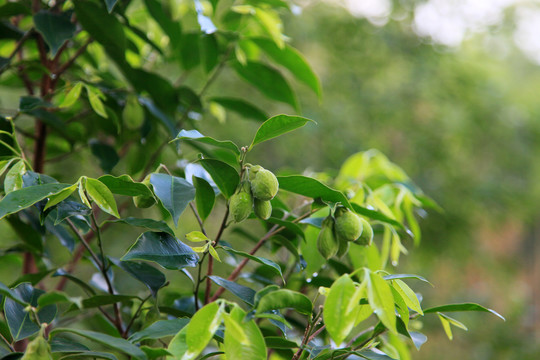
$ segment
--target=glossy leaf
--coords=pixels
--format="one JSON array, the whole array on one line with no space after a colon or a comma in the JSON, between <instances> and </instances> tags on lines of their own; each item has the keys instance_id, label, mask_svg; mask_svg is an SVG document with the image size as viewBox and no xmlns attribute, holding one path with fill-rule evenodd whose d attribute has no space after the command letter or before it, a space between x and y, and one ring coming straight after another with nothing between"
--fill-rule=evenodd
<instances>
[{"instance_id":1,"label":"glossy leaf","mask_svg":"<svg viewBox=\"0 0 540 360\"><path fill-rule=\"evenodd\" d=\"M196 130L181 130L177 136L173 141L194 141L226 149L232 151L237 155L240 155L240 151L237 145L230 141L223 141L217 140L211 137L206 136L202 134Z\"/></svg>"},{"instance_id":2,"label":"glossy leaf","mask_svg":"<svg viewBox=\"0 0 540 360\"><path fill-rule=\"evenodd\" d=\"M422 311L420 303L416 295L412 289L408 285L399 279L393 280L394 288L401 296L405 302L408 307L417 312L421 315L423 315L423 311Z\"/></svg>"},{"instance_id":3,"label":"glossy leaf","mask_svg":"<svg viewBox=\"0 0 540 360\"><path fill-rule=\"evenodd\" d=\"M288 104L298 111L299 109L299 104L295 94L290 86L281 73L275 69L259 62L247 61L245 65L238 63L234 64L233 66L239 76L249 83L254 86L266 96L271 99Z\"/></svg>"},{"instance_id":4,"label":"glossy leaf","mask_svg":"<svg viewBox=\"0 0 540 360\"><path fill-rule=\"evenodd\" d=\"M117 208L116 202L112 193L107 186L98 180L90 178L86 178L85 190L91 199L105 212L118 218L120 218Z\"/></svg>"},{"instance_id":5,"label":"glossy leaf","mask_svg":"<svg viewBox=\"0 0 540 360\"><path fill-rule=\"evenodd\" d=\"M135 181L128 175L124 175L126 174L117 177L110 175L103 175L97 179L106 185L113 194L123 195L128 196L153 196L152 191L145 184Z\"/></svg>"},{"instance_id":6,"label":"glossy leaf","mask_svg":"<svg viewBox=\"0 0 540 360\"><path fill-rule=\"evenodd\" d=\"M310 299L301 293L285 289L281 289L266 294L259 300L257 308L257 314L263 313L272 310L291 308L304 315L310 315L313 309L313 305Z\"/></svg>"},{"instance_id":7,"label":"glossy leaf","mask_svg":"<svg viewBox=\"0 0 540 360\"><path fill-rule=\"evenodd\" d=\"M224 346L225 358L230 360L237 359L263 360L267 360L267 351L265 342L261 331L253 319L245 321L246 313L239 306L234 306L229 317L225 317L225 331Z\"/></svg>"},{"instance_id":8,"label":"glossy leaf","mask_svg":"<svg viewBox=\"0 0 540 360\"><path fill-rule=\"evenodd\" d=\"M454 312L469 311L484 312L488 312L493 314L497 316L503 320L505 320L505 318L494 310L486 308L478 304L474 303L461 303L457 304L451 304L433 307L424 310L424 314L430 313L441 312Z\"/></svg>"},{"instance_id":9,"label":"glossy leaf","mask_svg":"<svg viewBox=\"0 0 540 360\"><path fill-rule=\"evenodd\" d=\"M322 90L320 81L316 74L313 71L302 54L288 44L284 44L284 46L280 47L274 42L265 38L251 38L250 41L254 42L257 46L263 50L272 60L288 69L297 79L310 87L320 99L322 95Z\"/></svg>"},{"instance_id":10,"label":"glossy leaf","mask_svg":"<svg viewBox=\"0 0 540 360\"><path fill-rule=\"evenodd\" d=\"M367 283L368 300L376 315L389 330L395 333L397 332L396 327L396 318L393 297L390 287L384 279L379 274L367 270L365 279Z\"/></svg>"},{"instance_id":11,"label":"glossy leaf","mask_svg":"<svg viewBox=\"0 0 540 360\"><path fill-rule=\"evenodd\" d=\"M19 211L31 206L40 201L50 196L52 196L60 192L64 189L71 186L70 184L49 183L41 185L27 187L8 193L0 202L0 219L8 215Z\"/></svg>"},{"instance_id":12,"label":"glossy leaf","mask_svg":"<svg viewBox=\"0 0 540 360\"><path fill-rule=\"evenodd\" d=\"M198 258L197 254L188 246L184 244L174 237L166 233L144 232L129 249L121 260L143 260L155 262L167 269L178 270L188 267L193 267L197 266Z\"/></svg>"},{"instance_id":13,"label":"glossy leaf","mask_svg":"<svg viewBox=\"0 0 540 360\"><path fill-rule=\"evenodd\" d=\"M177 334L181 330L189 323L189 319L179 318L180 319L164 320L160 320L154 323L142 330L135 333L130 336L128 340L135 343L145 340L152 339L159 339Z\"/></svg>"},{"instance_id":14,"label":"glossy leaf","mask_svg":"<svg viewBox=\"0 0 540 360\"><path fill-rule=\"evenodd\" d=\"M284 115L277 115L267 120L261 125L257 131L255 136L249 148L250 149L254 146L265 141L272 139L289 132L304 126L309 122L313 122L313 120L298 116Z\"/></svg>"},{"instance_id":15,"label":"glossy leaf","mask_svg":"<svg viewBox=\"0 0 540 360\"><path fill-rule=\"evenodd\" d=\"M217 330L222 321L222 308L218 303L214 302L205 306L194 314L186 328L186 343L189 351L184 355L183 360L188 360L195 359L206 347Z\"/></svg>"},{"instance_id":16,"label":"glossy leaf","mask_svg":"<svg viewBox=\"0 0 540 360\"><path fill-rule=\"evenodd\" d=\"M343 275L334 282L327 294L323 309L323 316L326 329L338 347L349 334L356 324L357 315L359 308L359 303L361 291L357 289L349 275Z\"/></svg>"},{"instance_id":17,"label":"glossy leaf","mask_svg":"<svg viewBox=\"0 0 540 360\"><path fill-rule=\"evenodd\" d=\"M238 297L247 304L253 306L254 304L255 291L250 288L222 278L218 276L212 275L208 277L213 281L213 282L222 287L228 290L232 293Z\"/></svg>"},{"instance_id":18,"label":"glossy leaf","mask_svg":"<svg viewBox=\"0 0 540 360\"><path fill-rule=\"evenodd\" d=\"M12 336L15 341L21 340L36 333L40 330L40 326L33 322L30 314L26 311L24 306L16 302L10 298L6 298L4 304L4 314ZM33 288L29 283L22 283L12 290L23 300L23 301L35 307L38 305L38 298L45 292L42 290ZM57 309L55 305L51 305L45 307L38 311L38 316L41 322L49 323L55 318Z\"/></svg>"},{"instance_id":19,"label":"glossy leaf","mask_svg":"<svg viewBox=\"0 0 540 360\"><path fill-rule=\"evenodd\" d=\"M231 166L224 162L218 160L212 159L201 159L200 163L204 168L208 172L223 195L228 198L234 194L238 185L240 180L238 172Z\"/></svg>"},{"instance_id":20,"label":"glossy leaf","mask_svg":"<svg viewBox=\"0 0 540 360\"><path fill-rule=\"evenodd\" d=\"M111 336L103 333L85 330L74 329L68 328L57 328L51 331L51 336L60 333L72 333L89 339L111 348L118 350L133 357L135 359L143 360L147 360L146 354L136 346L132 344L128 341L122 338L116 337Z\"/></svg>"},{"instance_id":21,"label":"glossy leaf","mask_svg":"<svg viewBox=\"0 0 540 360\"><path fill-rule=\"evenodd\" d=\"M223 246L222 249L230 253L240 256L244 257L268 267L272 271L278 275L282 277L283 277L282 273L281 268L278 264L271 260L261 257L256 256L245 252L233 249L229 247Z\"/></svg>"},{"instance_id":22,"label":"glossy leaf","mask_svg":"<svg viewBox=\"0 0 540 360\"><path fill-rule=\"evenodd\" d=\"M351 206L349 202L343 193L327 186L314 178L298 175L293 175L289 176L277 176L281 190L284 190L316 199L316 197L326 201L338 203L339 202L345 206L350 208Z\"/></svg>"},{"instance_id":23,"label":"glossy leaf","mask_svg":"<svg viewBox=\"0 0 540 360\"><path fill-rule=\"evenodd\" d=\"M64 99L60 105L58 106L61 108L65 108L70 107L75 104L75 103L79 98L82 90L83 84L82 82L77 82L67 93Z\"/></svg>"},{"instance_id":24,"label":"glossy leaf","mask_svg":"<svg viewBox=\"0 0 540 360\"><path fill-rule=\"evenodd\" d=\"M165 275L154 267L150 265L144 263L140 263L131 261L113 261L114 263L129 274L134 278L142 283L147 286L151 293L154 298L157 297L157 292L165 285L166 281Z\"/></svg>"},{"instance_id":25,"label":"glossy leaf","mask_svg":"<svg viewBox=\"0 0 540 360\"><path fill-rule=\"evenodd\" d=\"M4 284L0 282L0 294L9 298L20 304L25 305L29 304L19 295L19 293L9 288Z\"/></svg>"},{"instance_id":26,"label":"glossy leaf","mask_svg":"<svg viewBox=\"0 0 540 360\"><path fill-rule=\"evenodd\" d=\"M174 224L177 226L180 216L187 206L195 197L195 188L188 182L185 179L165 174L152 173L150 178L150 182L154 189L155 194L161 201L166 210L170 213L173 218Z\"/></svg>"},{"instance_id":27,"label":"glossy leaf","mask_svg":"<svg viewBox=\"0 0 540 360\"><path fill-rule=\"evenodd\" d=\"M261 122L267 121L268 117L264 111L249 103L244 100L239 98L221 97L213 97L208 100L218 104L226 109L234 112L246 119Z\"/></svg>"},{"instance_id":28,"label":"glossy leaf","mask_svg":"<svg viewBox=\"0 0 540 360\"><path fill-rule=\"evenodd\" d=\"M215 202L215 195L214 191L212 187L205 179L195 176L193 176L192 180L196 190L195 198L197 210L200 216L203 221L208 217L212 210Z\"/></svg>"},{"instance_id":29,"label":"glossy leaf","mask_svg":"<svg viewBox=\"0 0 540 360\"><path fill-rule=\"evenodd\" d=\"M123 223L132 226L141 227L153 231L160 232L164 232L174 236L174 231L168 226L166 222L157 220L149 219L145 218L145 219L136 218L132 217L122 219L108 220L107 222L119 223Z\"/></svg>"},{"instance_id":30,"label":"glossy leaf","mask_svg":"<svg viewBox=\"0 0 540 360\"><path fill-rule=\"evenodd\" d=\"M73 192L77 190L77 184L73 184L54 195L48 197L48 201L46 205L43 210L45 211L46 210L56 205L62 201L68 198Z\"/></svg>"},{"instance_id":31,"label":"glossy leaf","mask_svg":"<svg viewBox=\"0 0 540 360\"><path fill-rule=\"evenodd\" d=\"M76 29L76 25L72 23L70 14L64 13L55 13L43 10L35 14L33 18L35 27L38 32L42 34L43 38L49 47L50 49L51 55L53 58L63 44L74 36Z\"/></svg>"},{"instance_id":32,"label":"glossy leaf","mask_svg":"<svg viewBox=\"0 0 540 360\"><path fill-rule=\"evenodd\" d=\"M169 360L173 360L184 359L184 355L188 352L188 347L186 339L187 326L179 331L173 338L170 342L168 346L167 351L173 356L169 356L165 359Z\"/></svg>"}]
</instances>

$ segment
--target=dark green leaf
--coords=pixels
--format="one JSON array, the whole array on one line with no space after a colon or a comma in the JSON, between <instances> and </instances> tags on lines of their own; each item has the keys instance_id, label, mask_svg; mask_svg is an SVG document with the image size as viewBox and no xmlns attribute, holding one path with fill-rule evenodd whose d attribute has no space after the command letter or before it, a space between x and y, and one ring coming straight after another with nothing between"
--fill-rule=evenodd
<instances>
[{"instance_id":1,"label":"dark green leaf","mask_svg":"<svg viewBox=\"0 0 540 360\"><path fill-rule=\"evenodd\" d=\"M29 283L33 286L37 284L46 277L50 274L56 270L54 269L50 269L52 270L47 270L34 273L26 274L25 274L21 276L16 280L12 283L10 284L10 288L13 288L18 285L25 282Z\"/></svg>"},{"instance_id":2,"label":"dark green leaf","mask_svg":"<svg viewBox=\"0 0 540 360\"><path fill-rule=\"evenodd\" d=\"M309 65L304 57L295 49L289 45L285 44L282 48L278 47L274 41L264 38L252 38L251 41L252 41L277 63L288 69L297 79L310 87L320 99L322 92L320 81Z\"/></svg>"},{"instance_id":3,"label":"dark green leaf","mask_svg":"<svg viewBox=\"0 0 540 360\"><path fill-rule=\"evenodd\" d=\"M118 303L123 303L132 301L139 298L135 296L121 295L98 295L82 300L82 304L84 308L94 308L102 306L107 305Z\"/></svg>"},{"instance_id":4,"label":"dark green leaf","mask_svg":"<svg viewBox=\"0 0 540 360\"><path fill-rule=\"evenodd\" d=\"M266 344L268 348L279 349L287 349L298 348L298 344L295 342L281 337L275 336L269 336L264 338Z\"/></svg>"},{"instance_id":5,"label":"dark green leaf","mask_svg":"<svg viewBox=\"0 0 540 360\"><path fill-rule=\"evenodd\" d=\"M179 270L185 267L193 267L197 266L198 258L197 254L188 246L184 244L174 237L166 233L146 232L140 236L123 257L122 260L143 260L155 262L167 269Z\"/></svg>"},{"instance_id":6,"label":"dark green leaf","mask_svg":"<svg viewBox=\"0 0 540 360\"><path fill-rule=\"evenodd\" d=\"M181 130L177 137L173 141L179 140L184 141L195 141L226 149L233 151L236 155L240 155L240 151L237 145L230 141L223 141L217 140L211 137L205 136L196 130Z\"/></svg>"},{"instance_id":7,"label":"dark green leaf","mask_svg":"<svg viewBox=\"0 0 540 360\"><path fill-rule=\"evenodd\" d=\"M27 15L31 14L31 8L21 3L13 2L8 2L0 6L0 18L8 18L13 16L22 15Z\"/></svg>"},{"instance_id":8,"label":"dark green leaf","mask_svg":"<svg viewBox=\"0 0 540 360\"><path fill-rule=\"evenodd\" d=\"M150 181L154 189L156 196L160 199L164 206L173 218L174 223L177 227L178 221L180 216L187 206L195 197L195 188L188 182L185 179L165 174L152 173L151 176Z\"/></svg>"},{"instance_id":9,"label":"dark green leaf","mask_svg":"<svg viewBox=\"0 0 540 360\"><path fill-rule=\"evenodd\" d=\"M19 294L19 293L9 288L4 284L0 282L0 294L14 300L18 303L24 305L28 304L27 303Z\"/></svg>"},{"instance_id":10,"label":"dark green leaf","mask_svg":"<svg viewBox=\"0 0 540 360\"><path fill-rule=\"evenodd\" d=\"M219 51L219 47L216 38L213 34L202 34L200 40L201 44L201 48L204 62L204 66L207 73L211 72L215 68L218 63Z\"/></svg>"},{"instance_id":11,"label":"dark green leaf","mask_svg":"<svg viewBox=\"0 0 540 360\"><path fill-rule=\"evenodd\" d=\"M488 312L493 314L497 316L503 320L505 320L505 318L494 310L486 308L478 304L474 303L461 303L457 304L451 304L433 307L424 310L424 314L430 313L443 312L458 312L467 311L484 312Z\"/></svg>"},{"instance_id":12,"label":"dark green leaf","mask_svg":"<svg viewBox=\"0 0 540 360\"><path fill-rule=\"evenodd\" d=\"M54 13L42 10L33 16L34 24L38 32L41 33L45 41L49 47L52 55L54 57L59 49L64 43L66 41L70 39L74 36L76 29L75 24L71 22L71 15L64 13Z\"/></svg>"},{"instance_id":13,"label":"dark green leaf","mask_svg":"<svg viewBox=\"0 0 540 360\"><path fill-rule=\"evenodd\" d=\"M95 140L90 140L90 149L93 155L99 160L99 164L102 170L106 173L110 173L116 165L120 159L115 149L111 146L105 143Z\"/></svg>"},{"instance_id":14,"label":"dark green leaf","mask_svg":"<svg viewBox=\"0 0 540 360\"><path fill-rule=\"evenodd\" d=\"M261 122L267 121L268 117L266 113L260 109L242 99L226 97L213 97L208 100L215 103L216 103L227 109L235 112L244 118Z\"/></svg>"},{"instance_id":15,"label":"dark green leaf","mask_svg":"<svg viewBox=\"0 0 540 360\"><path fill-rule=\"evenodd\" d=\"M154 297L157 297L158 290L164 286L166 282L166 278L163 273L152 266L145 263L140 263L129 261L113 261L114 263L128 273L134 278L147 286Z\"/></svg>"},{"instance_id":16,"label":"dark green leaf","mask_svg":"<svg viewBox=\"0 0 540 360\"><path fill-rule=\"evenodd\" d=\"M56 328L51 332L51 336L58 333L69 332L89 339L97 342L104 345L115 349L123 352L137 359L142 360L147 360L146 354L136 346L124 339L112 336L97 332L85 330L72 329L64 328Z\"/></svg>"},{"instance_id":17,"label":"dark green leaf","mask_svg":"<svg viewBox=\"0 0 540 360\"><path fill-rule=\"evenodd\" d=\"M261 63L251 61L247 61L246 66L239 63L232 65L238 74L238 75L261 91L268 98L288 104L298 111L299 107L298 101L294 92L288 83L280 72L273 68Z\"/></svg>"},{"instance_id":18,"label":"dark green leaf","mask_svg":"<svg viewBox=\"0 0 540 360\"><path fill-rule=\"evenodd\" d=\"M90 349L84 345L69 339L58 337L54 337L49 341L52 353L59 352L80 352L89 351Z\"/></svg>"},{"instance_id":19,"label":"dark green leaf","mask_svg":"<svg viewBox=\"0 0 540 360\"><path fill-rule=\"evenodd\" d=\"M27 187L8 193L0 202L0 219L10 214L15 213L28 207L29 207L42 200L63 190L72 185L68 184L50 183L41 185Z\"/></svg>"},{"instance_id":20,"label":"dark green leaf","mask_svg":"<svg viewBox=\"0 0 540 360\"><path fill-rule=\"evenodd\" d=\"M84 352L80 352L76 354L72 354L66 355L62 357L62 360L74 359L87 358L96 359L100 359L117 360L117 357L114 355L109 353L90 351L86 351Z\"/></svg>"},{"instance_id":21,"label":"dark green leaf","mask_svg":"<svg viewBox=\"0 0 540 360\"><path fill-rule=\"evenodd\" d=\"M201 159L200 162L204 169L208 172L223 195L228 198L234 194L238 185L240 180L238 172L231 166L221 161L213 159Z\"/></svg>"},{"instance_id":22,"label":"dark green leaf","mask_svg":"<svg viewBox=\"0 0 540 360\"><path fill-rule=\"evenodd\" d=\"M211 185L207 181L201 178L194 176L191 178L196 189L196 193L195 197L197 209L199 215L203 221L208 217L212 210L215 202L215 194L213 189Z\"/></svg>"},{"instance_id":23,"label":"dark green leaf","mask_svg":"<svg viewBox=\"0 0 540 360\"><path fill-rule=\"evenodd\" d=\"M160 320L152 324L146 328L131 335L128 340L134 343L149 339L158 339L169 336L172 336L176 334L189 323L189 319L183 318L168 320Z\"/></svg>"},{"instance_id":24,"label":"dark green leaf","mask_svg":"<svg viewBox=\"0 0 540 360\"><path fill-rule=\"evenodd\" d=\"M81 280L62 269L58 269L52 276L53 277L62 276L72 281L78 285L88 293L94 295L95 293L94 289L89 286L86 282Z\"/></svg>"},{"instance_id":25,"label":"dark green leaf","mask_svg":"<svg viewBox=\"0 0 540 360\"><path fill-rule=\"evenodd\" d=\"M339 202L343 205L350 208L351 205L343 193L337 190L333 189L313 178L299 175L294 175L290 176L283 176L277 177L280 185L280 189L288 191L316 199L316 198L320 198L323 200L336 203Z\"/></svg>"},{"instance_id":26,"label":"dark green leaf","mask_svg":"<svg viewBox=\"0 0 540 360\"><path fill-rule=\"evenodd\" d=\"M280 289L269 293L268 293L261 297L258 303L257 310L257 314L263 313L268 311L281 309L292 308L302 314L306 315L310 315L313 309L313 305L309 298L300 293L286 289Z\"/></svg>"},{"instance_id":27,"label":"dark green leaf","mask_svg":"<svg viewBox=\"0 0 540 360\"><path fill-rule=\"evenodd\" d=\"M9 327L12 336L15 341L21 340L38 332L40 328L37 324L32 321L29 312L25 311L25 306L21 305L10 298L6 298L4 305L4 309L5 317ZM37 308L38 303L37 303L39 296L45 293L43 290L33 288L29 283L22 283L12 290L25 302ZM38 311L38 316L41 322L49 323L55 318L57 309L55 305L49 305Z\"/></svg>"},{"instance_id":28,"label":"dark green leaf","mask_svg":"<svg viewBox=\"0 0 540 360\"><path fill-rule=\"evenodd\" d=\"M6 220L9 224L13 230L22 241L27 249L35 253L41 254L43 251L43 243L42 234L33 227L27 223L22 221L18 215L7 216Z\"/></svg>"},{"instance_id":29,"label":"dark green leaf","mask_svg":"<svg viewBox=\"0 0 540 360\"><path fill-rule=\"evenodd\" d=\"M131 217L127 217L129 218L121 219L110 220L106 222L122 223L133 226L142 227L151 231L164 232L174 236L174 232L164 221L160 221L151 219L143 219Z\"/></svg>"},{"instance_id":30,"label":"dark green leaf","mask_svg":"<svg viewBox=\"0 0 540 360\"><path fill-rule=\"evenodd\" d=\"M222 249L230 253L244 257L268 267L270 270L282 277L283 276L282 274L281 267L276 263L271 260L261 257L256 256L245 252L236 250L229 247L223 246Z\"/></svg>"},{"instance_id":31,"label":"dark green leaf","mask_svg":"<svg viewBox=\"0 0 540 360\"><path fill-rule=\"evenodd\" d=\"M162 29L169 38L171 43L173 47L178 47L181 43L182 32L181 28L180 23L173 20L171 18L164 10L162 5L160 1L156 0L144 0L147 9L150 14Z\"/></svg>"},{"instance_id":32,"label":"dark green leaf","mask_svg":"<svg viewBox=\"0 0 540 360\"><path fill-rule=\"evenodd\" d=\"M52 106L50 103L38 97L30 96L23 96L19 98L19 110L22 112L28 113L32 110L40 108L48 108Z\"/></svg>"},{"instance_id":33,"label":"dark green leaf","mask_svg":"<svg viewBox=\"0 0 540 360\"><path fill-rule=\"evenodd\" d=\"M210 279L218 285L228 290L232 293L237 296L247 304L253 306L254 302L255 291L252 289L247 287L228 280L222 278L217 276L209 276Z\"/></svg>"}]
</instances>

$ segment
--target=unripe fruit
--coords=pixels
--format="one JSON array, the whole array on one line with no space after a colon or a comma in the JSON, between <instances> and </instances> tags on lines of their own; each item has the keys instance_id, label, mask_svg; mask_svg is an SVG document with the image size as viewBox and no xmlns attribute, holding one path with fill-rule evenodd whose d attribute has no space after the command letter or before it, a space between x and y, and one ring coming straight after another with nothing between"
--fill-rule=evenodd
<instances>
[{"instance_id":1,"label":"unripe fruit","mask_svg":"<svg viewBox=\"0 0 540 360\"><path fill-rule=\"evenodd\" d=\"M266 220L270 218L272 213L272 206L270 201L266 201L255 198L254 201L254 209L255 215L264 220Z\"/></svg>"},{"instance_id":2,"label":"unripe fruit","mask_svg":"<svg viewBox=\"0 0 540 360\"><path fill-rule=\"evenodd\" d=\"M29 343L23 356L20 360L52 360L52 355L50 347L47 341L40 335Z\"/></svg>"},{"instance_id":3,"label":"unripe fruit","mask_svg":"<svg viewBox=\"0 0 540 360\"><path fill-rule=\"evenodd\" d=\"M324 220L319 234L317 240L317 247L319 252L325 259L329 259L337 253L339 248L339 244L337 240L334 235L333 222L333 218L329 217Z\"/></svg>"},{"instance_id":4,"label":"unripe fruit","mask_svg":"<svg viewBox=\"0 0 540 360\"><path fill-rule=\"evenodd\" d=\"M234 221L238 223L246 219L250 214L252 210L253 203L252 198L249 192L243 191L239 191L241 192L235 194L231 196L229 204L229 209L231 216Z\"/></svg>"},{"instance_id":5,"label":"unripe fruit","mask_svg":"<svg viewBox=\"0 0 540 360\"><path fill-rule=\"evenodd\" d=\"M351 212L347 210L343 211L338 210L338 215L336 219L335 227L337 236L347 241L354 241L358 239L362 233L362 223L360 218L356 214Z\"/></svg>"},{"instance_id":6,"label":"unripe fruit","mask_svg":"<svg viewBox=\"0 0 540 360\"><path fill-rule=\"evenodd\" d=\"M277 193L279 188L279 184L277 179L273 173L257 165L250 168L249 173L249 177L251 185L251 190L254 197L263 200L271 200Z\"/></svg>"},{"instance_id":7,"label":"unripe fruit","mask_svg":"<svg viewBox=\"0 0 540 360\"><path fill-rule=\"evenodd\" d=\"M348 251L350 247L350 242L340 238L338 238L338 246L339 244L338 250L336 254L336 256L340 258L344 256Z\"/></svg>"},{"instance_id":8,"label":"unripe fruit","mask_svg":"<svg viewBox=\"0 0 540 360\"><path fill-rule=\"evenodd\" d=\"M139 195L140 196L135 196L133 199L134 205L138 208L148 208L154 205L156 202L155 198L153 196L149 196ZM151 186L150 179L150 175L147 175L143 181L142 183L150 188Z\"/></svg>"},{"instance_id":9,"label":"unripe fruit","mask_svg":"<svg viewBox=\"0 0 540 360\"><path fill-rule=\"evenodd\" d=\"M361 236L355 241L357 244L362 245L368 246L371 245L373 238L373 230L369 222L362 218L360 218L362 223L362 228L363 228Z\"/></svg>"}]
</instances>

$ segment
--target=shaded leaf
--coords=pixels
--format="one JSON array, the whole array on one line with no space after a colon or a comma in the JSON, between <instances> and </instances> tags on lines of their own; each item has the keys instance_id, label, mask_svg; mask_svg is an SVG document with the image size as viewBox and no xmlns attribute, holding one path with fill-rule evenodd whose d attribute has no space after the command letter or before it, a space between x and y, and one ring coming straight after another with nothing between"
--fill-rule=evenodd
<instances>
[{"instance_id":1,"label":"shaded leaf","mask_svg":"<svg viewBox=\"0 0 540 360\"><path fill-rule=\"evenodd\" d=\"M155 194L161 201L166 210L170 213L173 218L174 224L177 226L180 216L187 206L195 197L195 188L188 182L185 179L165 174L152 173L150 178L150 182L154 189Z\"/></svg>"},{"instance_id":2,"label":"shaded leaf","mask_svg":"<svg viewBox=\"0 0 540 360\"><path fill-rule=\"evenodd\" d=\"M235 112L243 117L247 119L263 122L267 120L268 118L267 114L262 110L251 104L242 99L237 98L223 97L213 97L208 100L215 103L216 103L227 109Z\"/></svg>"},{"instance_id":3,"label":"shaded leaf","mask_svg":"<svg viewBox=\"0 0 540 360\"><path fill-rule=\"evenodd\" d=\"M281 277L283 277L282 273L281 268L278 264L271 260L261 257L260 257L241 251L230 248L231 247L222 246L221 248L226 251L230 253L244 257L261 264L267 267L272 271L277 274Z\"/></svg>"},{"instance_id":4,"label":"shaded leaf","mask_svg":"<svg viewBox=\"0 0 540 360\"><path fill-rule=\"evenodd\" d=\"M164 286L166 282L166 278L163 273L152 266L147 264L129 261L113 261L114 263L128 273L134 278L142 283L147 286L154 298L157 297L158 290Z\"/></svg>"},{"instance_id":5,"label":"shaded leaf","mask_svg":"<svg viewBox=\"0 0 540 360\"><path fill-rule=\"evenodd\" d=\"M232 281L227 280L217 276L212 275L208 277L213 281L213 282L222 287L228 290L242 300L247 304L253 306L254 302L255 291L252 289L242 285L240 285Z\"/></svg>"},{"instance_id":6,"label":"shaded leaf","mask_svg":"<svg viewBox=\"0 0 540 360\"><path fill-rule=\"evenodd\" d=\"M309 298L300 293L286 289L280 289L266 294L260 298L257 308L257 314L263 313L272 310L292 308L302 314L306 315L310 315L313 309L313 305Z\"/></svg>"},{"instance_id":7,"label":"shaded leaf","mask_svg":"<svg viewBox=\"0 0 540 360\"><path fill-rule=\"evenodd\" d=\"M111 146L105 143L95 140L89 141L91 153L99 160L99 165L102 170L106 173L110 173L119 161L120 159L115 149Z\"/></svg>"},{"instance_id":8,"label":"shaded leaf","mask_svg":"<svg viewBox=\"0 0 540 360\"><path fill-rule=\"evenodd\" d=\"M214 191L212 187L207 181L202 178L193 175L192 180L196 190L195 198L197 210L200 216L203 221L208 217L212 210L215 202L215 195Z\"/></svg>"},{"instance_id":9,"label":"shaded leaf","mask_svg":"<svg viewBox=\"0 0 540 360\"><path fill-rule=\"evenodd\" d=\"M122 223L133 226L142 227L151 231L164 232L169 234L173 237L175 235L173 230L168 226L166 222L150 219L143 219L131 217L121 219L109 220L106 222Z\"/></svg>"},{"instance_id":10,"label":"shaded leaf","mask_svg":"<svg viewBox=\"0 0 540 360\"><path fill-rule=\"evenodd\" d=\"M200 162L204 169L208 172L223 195L228 198L234 194L239 183L240 179L238 172L231 166L224 162L218 160L212 159L201 159Z\"/></svg>"}]
</instances>

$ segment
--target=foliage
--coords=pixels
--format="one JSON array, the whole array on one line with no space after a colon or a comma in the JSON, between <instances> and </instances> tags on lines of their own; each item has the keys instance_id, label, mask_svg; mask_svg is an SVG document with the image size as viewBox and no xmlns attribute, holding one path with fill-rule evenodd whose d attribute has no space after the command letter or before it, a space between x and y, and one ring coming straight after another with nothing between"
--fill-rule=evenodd
<instances>
[{"instance_id":1,"label":"foliage","mask_svg":"<svg viewBox=\"0 0 540 360\"><path fill-rule=\"evenodd\" d=\"M416 212L437 207L396 164L374 149L349 156L335 177L272 173L256 164L251 150L265 147L267 141L314 123L301 116L280 114L270 117L243 96L206 97L209 87L223 74L245 81L267 98L299 111L298 97L284 69L321 98L320 82L301 54L286 42L279 14L290 11L289 4L281 1L211 2L110 1L84 0L77 1L1 3L3 34L10 42L2 62L2 85L27 89L20 98L18 110L0 119L0 175L4 174L0 216L3 225L17 235L17 242L4 250L4 256L23 258L22 270L14 282L1 282L4 320L0 328L3 358L66 358L200 359L218 356L229 359L280 359L393 358L408 359L410 344L419 348L427 339L416 330L423 314L437 314L448 336L452 337L450 325L467 328L445 313L455 311L492 311L474 303L454 304L422 309L420 298L404 280L427 280L417 275L395 273L401 256L410 244L421 244ZM206 111L223 120L230 111L261 124L244 146L201 133L198 121ZM339 248L322 251L318 239L322 226L330 226L325 236L339 242ZM72 158L100 166L74 167L81 174L72 174ZM65 259L56 256L57 251L70 252ZM120 256L113 256L116 246L122 247ZM128 225L130 231L114 232ZM190 211L194 222L185 221Z\"/></svg>"}]
</instances>

